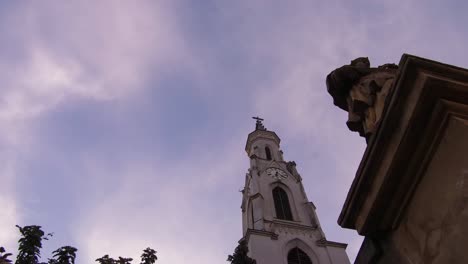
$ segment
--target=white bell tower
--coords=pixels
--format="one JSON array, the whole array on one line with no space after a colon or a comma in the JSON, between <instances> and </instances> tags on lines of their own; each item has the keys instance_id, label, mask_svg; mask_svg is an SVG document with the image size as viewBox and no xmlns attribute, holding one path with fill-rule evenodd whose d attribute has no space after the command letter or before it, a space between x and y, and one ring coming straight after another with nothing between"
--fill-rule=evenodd
<instances>
[{"instance_id":1,"label":"white bell tower","mask_svg":"<svg viewBox=\"0 0 468 264\"><path fill-rule=\"evenodd\" d=\"M285 161L280 146L280 139L275 132L267 130L262 123L263 119L255 117L256 121L255 131L251 132L248 137L245 149L250 160L250 167L246 175L242 203L243 238L248 242L250 257L256 260L257 264L330 264L341 263L346 264L350 263L345 251L347 244L333 242L326 239L317 217L314 204L309 201L303 188L301 175L296 171L296 163L292 161Z\"/></svg>"}]
</instances>

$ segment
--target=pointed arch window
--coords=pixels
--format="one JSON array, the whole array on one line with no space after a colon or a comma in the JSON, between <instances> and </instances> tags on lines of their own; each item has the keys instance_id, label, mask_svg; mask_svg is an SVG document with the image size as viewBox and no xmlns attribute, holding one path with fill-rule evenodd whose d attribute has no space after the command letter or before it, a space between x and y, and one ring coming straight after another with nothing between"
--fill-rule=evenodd
<instances>
[{"instance_id":1,"label":"pointed arch window","mask_svg":"<svg viewBox=\"0 0 468 264\"><path fill-rule=\"evenodd\" d=\"M276 213L276 217L279 219L289 220L293 220L291 210L287 193L281 188L277 187L272 190Z\"/></svg>"},{"instance_id":2,"label":"pointed arch window","mask_svg":"<svg viewBox=\"0 0 468 264\"><path fill-rule=\"evenodd\" d=\"M287 258L289 264L312 264L312 262L308 256L307 254L297 247L296 247L289 251Z\"/></svg>"},{"instance_id":3,"label":"pointed arch window","mask_svg":"<svg viewBox=\"0 0 468 264\"><path fill-rule=\"evenodd\" d=\"M267 147L269 146L265 147L266 159L268 160L272 160L271 152L269 147Z\"/></svg>"}]
</instances>

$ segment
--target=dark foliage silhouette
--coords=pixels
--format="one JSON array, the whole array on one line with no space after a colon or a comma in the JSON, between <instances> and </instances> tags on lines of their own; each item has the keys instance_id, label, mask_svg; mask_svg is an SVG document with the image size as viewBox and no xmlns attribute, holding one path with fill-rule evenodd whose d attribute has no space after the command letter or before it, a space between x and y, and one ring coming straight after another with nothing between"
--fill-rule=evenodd
<instances>
[{"instance_id":1,"label":"dark foliage silhouette","mask_svg":"<svg viewBox=\"0 0 468 264\"><path fill-rule=\"evenodd\" d=\"M15 264L38 264L40 256L40 250L42 247L42 240L48 240L48 237L53 235L49 233L47 235L41 230L41 226L34 225L21 227L17 225L16 226L19 230L21 234L21 237L18 242L19 243L18 252Z\"/></svg>"},{"instance_id":2,"label":"dark foliage silhouette","mask_svg":"<svg viewBox=\"0 0 468 264\"><path fill-rule=\"evenodd\" d=\"M116 262L118 264L131 264L131 261L134 259L130 258L127 258L119 257L118 261L117 259Z\"/></svg>"},{"instance_id":3,"label":"dark foliage silhouette","mask_svg":"<svg viewBox=\"0 0 468 264\"><path fill-rule=\"evenodd\" d=\"M46 240L54 234L50 233L46 235L40 226L34 225L21 227L16 225L20 233L20 238L18 241L18 253L15 264L75 264L77 248L70 246L64 246L59 248L52 252L53 256L47 263L43 262L39 262L42 245L42 241ZM120 257L120 256L116 259L110 257L107 254L102 257L94 260L100 264L131 264L133 260L132 258ZM144 249L141 258L141 264L153 264L157 261L156 250L149 248ZM10 260L12 253L7 253L4 247L0 246L0 264L11 264L13 260Z\"/></svg>"},{"instance_id":4,"label":"dark foliage silhouette","mask_svg":"<svg viewBox=\"0 0 468 264\"><path fill-rule=\"evenodd\" d=\"M157 253L155 250L148 247L149 248L147 248L143 250L143 254L141 256L141 263L139 264L153 264L156 262L157 258L156 253Z\"/></svg>"},{"instance_id":5,"label":"dark foliage silhouette","mask_svg":"<svg viewBox=\"0 0 468 264\"><path fill-rule=\"evenodd\" d=\"M63 246L53 252L53 256L54 258L49 260L49 264L74 264L75 262L77 249L71 246Z\"/></svg>"},{"instance_id":6,"label":"dark foliage silhouette","mask_svg":"<svg viewBox=\"0 0 468 264\"><path fill-rule=\"evenodd\" d=\"M232 264L256 264L256 261L247 255L249 250L248 249L247 240L246 242L243 238L239 243L239 245L237 246L233 255L229 255L227 261L228 261Z\"/></svg>"},{"instance_id":7,"label":"dark foliage silhouette","mask_svg":"<svg viewBox=\"0 0 468 264\"><path fill-rule=\"evenodd\" d=\"M8 258L13 254L9 253L4 253L6 252L4 248L5 247L0 247L0 264L6 264L13 263L11 262L13 261Z\"/></svg>"},{"instance_id":8,"label":"dark foliage silhouette","mask_svg":"<svg viewBox=\"0 0 468 264\"><path fill-rule=\"evenodd\" d=\"M103 256L103 257L96 259L96 263L97 262L101 264L116 264L116 260L115 259L108 257L110 256L106 254L106 255Z\"/></svg>"}]
</instances>

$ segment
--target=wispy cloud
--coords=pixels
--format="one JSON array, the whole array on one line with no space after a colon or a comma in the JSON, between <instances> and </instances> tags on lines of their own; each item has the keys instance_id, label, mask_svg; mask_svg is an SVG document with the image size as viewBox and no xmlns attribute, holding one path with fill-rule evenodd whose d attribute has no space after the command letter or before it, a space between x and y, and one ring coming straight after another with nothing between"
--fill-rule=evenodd
<instances>
[{"instance_id":1,"label":"wispy cloud","mask_svg":"<svg viewBox=\"0 0 468 264\"><path fill-rule=\"evenodd\" d=\"M209 263L224 259L229 252L223 252L222 248L231 248L240 236L240 217L236 217L239 212L239 195L236 190L236 184L243 175L238 175L238 171L245 171L245 158L243 153L231 151L238 148L239 140L209 150L213 152L200 152L199 148L191 150L189 159L160 162L153 160L136 162L136 167L129 161L129 168L121 173L111 173L120 183L119 190L88 205L87 214L77 220L76 225L81 227L76 230L77 244L82 247L84 252L83 258L89 259L105 252L115 255L126 254L136 258L138 253L147 246L155 247L160 253L161 263L182 263L194 258ZM101 174L104 169L97 169L96 173ZM241 133L236 139L244 140ZM224 204L227 198L232 201ZM91 178L99 176L90 174Z\"/></svg>"},{"instance_id":2,"label":"wispy cloud","mask_svg":"<svg viewBox=\"0 0 468 264\"><path fill-rule=\"evenodd\" d=\"M96 3L87 1L78 3L58 3L54 2L32 3L19 3L9 6L9 11L2 14L1 38L4 47L0 52L0 68L2 72L0 100L0 139L2 163L0 201L4 206L0 213L0 242L7 241L7 245L11 245L16 233L13 225L24 221L20 216L24 210L18 203L23 195L18 180L18 169L22 169L26 156L39 150L48 153L47 149L34 149L37 145L35 126L40 118L73 98L86 98L90 100L105 101L113 100L141 89L150 80L156 80L158 75L166 66L183 61L191 62L182 36L177 30L171 8L161 3L142 2L138 3L121 3L114 5L107 1Z\"/></svg>"}]
</instances>

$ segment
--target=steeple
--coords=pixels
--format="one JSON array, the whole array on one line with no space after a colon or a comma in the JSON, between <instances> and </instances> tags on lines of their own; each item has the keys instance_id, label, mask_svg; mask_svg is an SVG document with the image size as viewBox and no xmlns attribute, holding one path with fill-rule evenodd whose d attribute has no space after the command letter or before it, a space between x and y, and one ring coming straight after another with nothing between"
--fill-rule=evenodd
<instances>
[{"instance_id":1,"label":"steeple","mask_svg":"<svg viewBox=\"0 0 468 264\"><path fill-rule=\"evenodd\" d=\"M242 201L243 237L248 243L250 256L256 260L258 264L266 264L321 263L332 264L339 263L350 264L345 252L346 244L328 241L325 237L317 217L314 204L308 200L302 184L302 178L296 169L296 163L292 161L285 161L280 146L280 139L276 133L265 128L260 117L252 117L256 120L255 130L248 135L245 149L250 160L250 166L246 175Z\"/></svg>"}]
</instances>

